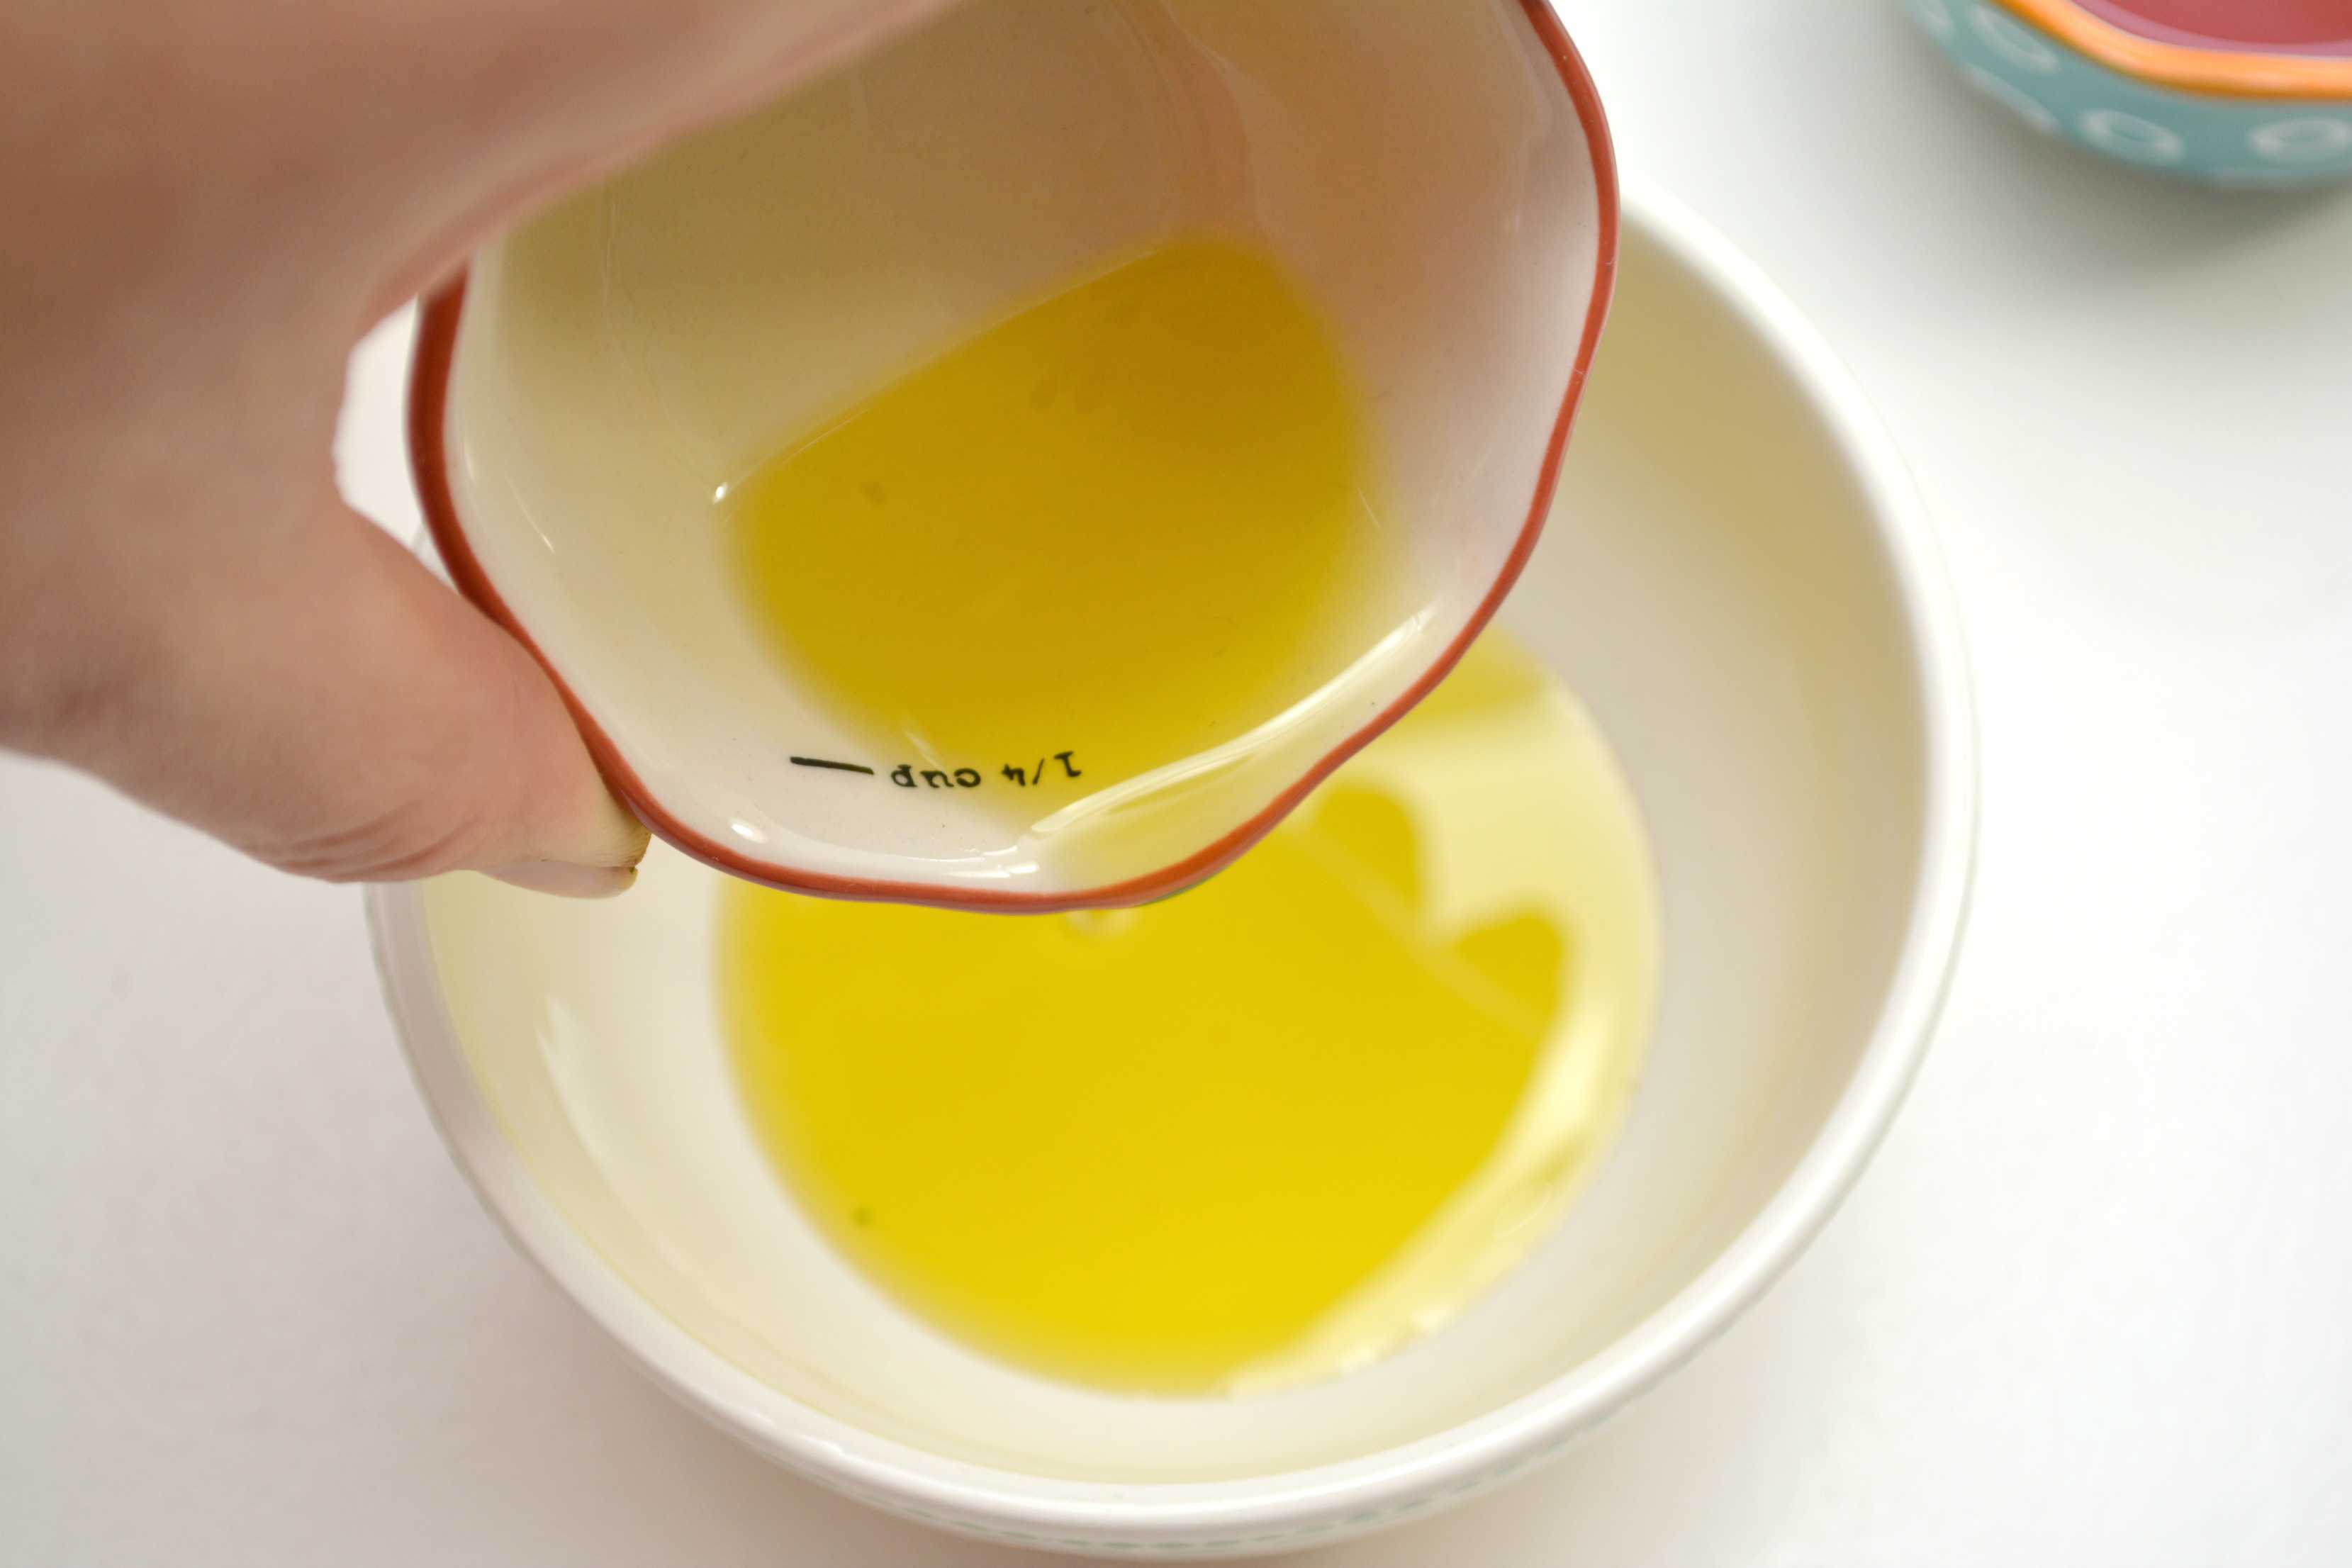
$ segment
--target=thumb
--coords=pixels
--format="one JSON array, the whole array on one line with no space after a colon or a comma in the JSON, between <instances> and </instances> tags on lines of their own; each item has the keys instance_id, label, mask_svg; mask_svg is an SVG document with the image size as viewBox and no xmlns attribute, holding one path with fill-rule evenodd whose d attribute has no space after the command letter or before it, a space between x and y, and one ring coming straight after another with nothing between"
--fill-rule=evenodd
<instances>
[{"instance_id":1,"label":"thumb","mask_svg":"<svg viewBox=\"0 0 2352 1568\"><path fill-rule=\"evenodd\" d=\"M267 530L268 560L206 562L197 584L161 584L135 651L70 707L51 750L160 808L288 871L339 880L396 880L472 868L541 890L593 897L627 889L648 835L610 795L554 686L520 645L449 591L385 534L333 500L331 515L308 527Z\"/></svg>"}]
</instances>

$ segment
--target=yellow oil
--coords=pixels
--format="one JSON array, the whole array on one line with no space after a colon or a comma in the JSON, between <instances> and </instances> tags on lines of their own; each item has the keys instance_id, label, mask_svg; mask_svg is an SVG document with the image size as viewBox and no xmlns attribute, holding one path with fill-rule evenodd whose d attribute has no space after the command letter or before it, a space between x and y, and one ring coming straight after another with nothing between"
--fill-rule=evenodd
<instances>
[{"instance_id":1,"label":"yellow oil","mask_svg":"<svg viewBox=\"0 0 2352 1568\"><path fill-rule=\"evenodd\" d=\"M955 347L727 486L719 498L752 616L780 654L888 756L984 781L992 799L1029 812L1031 819L1237 738L1326 686L1387 626L1364 627L1360 609L1387 570L1363 401L1328 331L1298 283L1270 256L1239 242L1196 237L1166 245L1066 289Z\"/></svg>"},{"instance_id":2,"label":"yellow oil","mask_svg":"<svg viewBox=\"0 0 2352 1568\"><path fill-rule=\"evenodd\" d=\"M1656 964L1654 894L1638 816L1605 747L1571 698L1531 659L1490 634L1448 682L1231 869L1180 897L1135 910L1019 918L809 900L735 884L724 894L719 955L722 1006L746 1115L781 1176L830 1241L907 1309L980 1350L1054 1375L1133 1391L1253 1393L1358 1367L1445 1321L1539 1241L1618 1121L1648 1027Z\"/></svg>"}]
</instances>

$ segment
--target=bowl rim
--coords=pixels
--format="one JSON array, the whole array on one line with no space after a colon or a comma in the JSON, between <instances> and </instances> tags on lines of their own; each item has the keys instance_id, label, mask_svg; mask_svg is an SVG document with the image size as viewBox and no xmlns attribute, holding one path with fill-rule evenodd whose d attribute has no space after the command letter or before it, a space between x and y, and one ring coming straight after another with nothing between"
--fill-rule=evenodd
<instances>
[{"instance_id":1,"label":"bowl rim","mask_svg":"<svg viewBox=\"0 0 2352 1568\"><path fill-rule=\"evenodd\" d=\"M1903 945L1862 1053L1828 1118L1780 1190L1695 1280L1600 1354L1501 1407L1434 1435L1342 1462L1236 1480L1143 1484L1067 1480L952 1459L875 1436L782 1394L720 1356L647 1303L563 1219L501 1133L467 1064L439 997L412 887L376 886L366 894L376 962L399 1037L436 1126L486 1207L516 1244L646 1373L690 1408L810 1479L864 1501L950 1529L1041 1545L1115 1550L1220 1550L1349 1533L1481 1489L1560 1448L1698 1352L1780 1277L1834 1211L1886 1132L1925 1053L1957 963L1976 859L1978 779L1973 699L1961 625L1922 502L1894 440L1827 343L1755 265L1678 201L1652 188L1635 189L1632 221L1705 281L1780 360L1853 468L1913 648L1925 751L1919 862Z\"/></svg>"},{"instance_id":2,"label":"bowl rim","mask_svg":"<svg viewBox=\"0 0 2352 1568\"><path fill-rule=\"evenodd\" d=\"M1527 515L1493 583L1453 638L1400 695L1319 758L1255 815L1199 848L1157 869L1106 885L1054 892L1028 892L819 872L754 854L697 829L664 805L508 605L470 546L455 501L446 446L448 394L467 278L462 268L421 301L409 383L407 439L412 475L427 530L455 586L530 652L553 683L612 790L652 832L688 856L730 875L778 889L846 900L891 901L951 909L1042 913L1141 904L1175 893L1224 868L1279 824L1328 775L1410 710L1449 673L1501 605L1529 559L1548 518L1569 437L1611 302L1619 246L1621 197L1612 142L1596 86L1549 0L1519 0L1538 44L1553 62L1585 136L1593 175L1596 229L1593 278L1576 352L1541 459Z\"/></svg>"},{"instance_id":3,"label":"bowl rim","mask_svg":"<svg viewBox=\"0 0 2352 1568\"><path fill-rule=\"evenodd\" d=\"M2352 100L2352 57L2278 53L2253 47L2214 47L2169 42L2135 33L2089 11L2074 0L1989 0L2014 16L2033 25L2101 65L2130 78L2201 96L2300 100Z\"/></svg>"}]
</instances>

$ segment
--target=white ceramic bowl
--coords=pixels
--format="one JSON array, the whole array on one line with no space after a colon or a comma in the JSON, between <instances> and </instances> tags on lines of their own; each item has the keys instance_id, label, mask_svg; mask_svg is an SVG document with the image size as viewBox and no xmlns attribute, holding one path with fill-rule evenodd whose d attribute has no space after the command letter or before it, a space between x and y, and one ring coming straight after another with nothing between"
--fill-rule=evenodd
<instances>
[{"instance_id":1,"label":"white ceramic bowl","mask_svg":"<svg viewBox=\"0 0 2352 1568\"><path fill-rule=\"evenodd\" d=\"M477 256L464 282L425 303L412 386L415 465L425 512L456 584L531 647L569 698L607 775L650 827L683 851L745 878L836 896L1030 910L1144 901L1224 865L1435 682L1495 609L1534 544L1606 304L1618 223L1613 161L1592 84L1543 0L970 0L853 67L569 200ZM1382 531L1402 561L1328 612L1335 646L1358 655L1328 686L1230 743L1124 783L1114 832L1099 809L1024 822L995 763L1088 747L1086 734L1007 735L1004 753L916 762L969 784L942 792L891 788L884 743L776 658L749 615L712 500L787 441L1022 303L1173 235L1202 231L1246 237L1286 262L1322 309L1362 386L1382 458ZM1181 809L1140 809L1135 793L1181 779ZM807 765L847 758L871 773Z\"/></svg>"},{"instance_id":2,"label":"white ceramic bowl","mask_svg":"<svg viewBox=\"0 0 2352 1568\"><path fill-rule=\"evenodd\" d=\"M1508 626L1565 674L1612 739L1650 826L1661 879L1665 968L1658 1029L1626 1128L1557 1233L1460 1321L1382 1363L1327 1384L1243 1402L1119 1398L1051 1384L968 1353L897 1310L831 1256L765 1171L730 1093L710 999L712 872L665 853L629 897L596 907L535 899L476 881L370 893L386 990L421 1084L453 1152L518 1243L661 1383L720 1426L803 1474L881 1508L975 1534L1076 1550L1180 1556L1269 1550L1362 1531L1471 1494L1556 1451L1685 1360L1769 1285L1826 1217L1884 1133L1926 1046L1958 942L1974 836L1972 727L1959 633L1904 468L1846 375L1755 269L1681 209L1653 195L1632 206L1619 301L1549 535L1504 613ZM560 972L595 1005L546 1009L518 974ZM431 904L447 948L436 964L425 921Z\"/></svg>"}]
</instances>

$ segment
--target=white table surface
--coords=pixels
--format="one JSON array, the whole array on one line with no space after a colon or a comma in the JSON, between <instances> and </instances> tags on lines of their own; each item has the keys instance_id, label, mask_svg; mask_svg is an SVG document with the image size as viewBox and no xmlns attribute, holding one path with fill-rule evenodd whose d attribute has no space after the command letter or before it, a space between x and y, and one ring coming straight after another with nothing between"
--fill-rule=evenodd
<instances>
[{"instance_id":1,"label":"white table surface","mask_svg":"<svg viewBox=\"0 0 2352 1568\"><path fill-rule=\"evenodd\" d=\"M1949 1563L2341 1563L2352 1556L2352 193L2287 199L2174 190L2040 143L1958 88L1886 5L1858 0L1573 0L1564 6L1611 103L1625 163L1686 197L1779 277L1881 399L1940 519L1975 646L1984 729L1984 843L1977 912L1942 1037L1892 1138L1847 1207L1767 1301L1668 1384L1557 1465L1457 1512L1298 1561L1340 1565ZM373 989L356 894L276 877L58 770L0 759L0 1563L32 1565L1003 1563L1014 1558L876 1517L769 1468L645 1383L495 1232L445 1158L406 1079ZM359 357L344 466L352 494L391 521L413 518L396 447L397 328Z\"/></svg>"}]
</instances>

